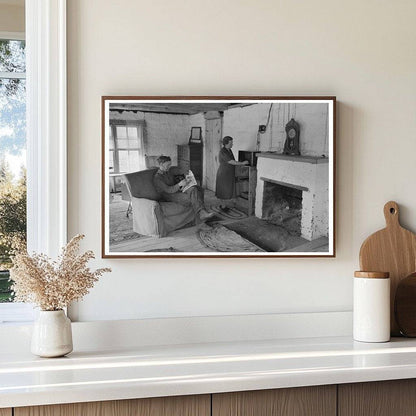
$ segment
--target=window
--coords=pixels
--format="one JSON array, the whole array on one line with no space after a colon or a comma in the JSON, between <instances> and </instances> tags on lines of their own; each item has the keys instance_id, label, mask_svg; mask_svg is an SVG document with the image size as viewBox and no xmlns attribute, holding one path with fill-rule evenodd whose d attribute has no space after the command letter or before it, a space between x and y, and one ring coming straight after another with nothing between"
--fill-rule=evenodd
<instances>
[{"instance_id":1,"label":"window","mask_svg":"<svg viewBox=\"0 0 416 416\"><path fill-rule=\"evenodd\" d=\"M110 184L110 192L113 194L122 192L123 182L123 174L136 171L142 170L146 168L145 160L144 137L144 122L140 121L129 122L117 120L110 121L109 156Z\"/></svg>"},{"instance_id":2,"label":"window","mask_svg":"<svg viewBox=\"0 0 416 416\"><path fill-rule=\"evenodd\" d=\"M109 168L111 173L126 173L146 169L145 162L144 141L143 137L144 129L144 122L135 122L131 123L120 121L111 121L110 137Z\"/></svg>"},{"instance_id":3,"label":"window","mask_svg":"<svg viewBox=\"0 0 416 416\"><path fill-rule=\"evenodd\" d=\"M15 247L19 244L26 244L26 65L25 42L16 35L14 39L6 39L0 36L0 303L9 302L13 299L10 286L8 269L11 265L10 255Z\"/></svg>"},{"instance_id":4,"label":"window","mask_svg":"<svg viewBox=\"0 0 416 416\"><path fill-rule=\"evenodd\" d=\"M39 1L25 1L25 18L27 71L26 100L27 126L26 133L27 155L27 246L29 251L41 252L53 257L57 256L61 248L67 241L66 229L67 215L67 172L66 135L67 128L66 116L67 112L66 89L66 0L48 0L47 2ZM0 303L0 323L18 322L34 320L34 311L32 305L16 303ZM12 39L14 37L6 36L0 32L1 39ZM23 41L24 35L16 38ZM76 304L72 313L76 315ZM14 74L15 78L22 75Z\"/></svg>"}]
</instances>

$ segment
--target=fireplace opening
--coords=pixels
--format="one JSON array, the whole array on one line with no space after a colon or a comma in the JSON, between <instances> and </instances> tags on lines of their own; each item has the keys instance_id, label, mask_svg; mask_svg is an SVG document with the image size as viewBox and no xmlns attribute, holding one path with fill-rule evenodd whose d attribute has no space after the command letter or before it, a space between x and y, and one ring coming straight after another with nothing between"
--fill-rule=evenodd
<instances>
[{"instance_id":1,"label":"fireplace opening","mask_svg":"<svg viewBox=\"0 0 416 416\"><path fill-rule=\"evenodd\" d=\"M264 186L262 210L262 218L272 223L283 227L292 235L301 236L302 205L302 190L268 181L264 181Z\"/></svg>"}]
</instances>

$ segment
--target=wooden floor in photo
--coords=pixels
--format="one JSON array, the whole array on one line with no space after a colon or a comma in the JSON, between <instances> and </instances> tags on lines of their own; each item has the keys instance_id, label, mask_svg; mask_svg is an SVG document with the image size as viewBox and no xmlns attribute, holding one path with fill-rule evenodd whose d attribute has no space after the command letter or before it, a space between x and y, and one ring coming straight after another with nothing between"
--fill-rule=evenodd
<instances>
[{"instance_id":1,"label":"wooden floor in photo","mask_svg":"<svg viewBox=\"0 0 416 416\"><path fill-rule=\"evenodd\" d=\"M293 248L287 249L286 248L285 252L328 252L329 250L328 238L326 237L321 237L317 239L312 241L309 241L303 244Z\"/></svg>"},{"instance_id":2,"label":"wooden floor in photo","mask_svg":"<svg viewBox=\"0 0 416 416\"><path fill-rule=\"evenodd\" d=\"M204 246L198 238L197 234L198 228L201 226L198 225L174 231L167 236L162 238L144 236L136 239L114 244L110 248L112 253L123 252L136 252L159 251L167 251L170 249L174 249L170 251L189 252L216 252Z\"/></svg>"},{"instance_id":3,"label":"wooden floor in photo","mask_svg":"<svg viewBox=\"0 0 416 416\"><path fill-rule=\"evenodd\" d=\"M216 217L207 225L201 224L177 230L162 238L141 236L132 231L132 215L127 216L128 202L117 199L110 204L110 253L168 252L186 252L205 253L219 252L201 241L201 232L210 227L216 227L217 224L227 227L231 230L236 229L242 240L246 240L246 244L237 244L237 247L243 247L243 252L257 252L261 251L272 252L288 252L292 253L299 252L328 252L328 238L324 237L312 241L308 241L300 237L285 237L285 241L288 246L283 249L276 248L271 250L267 245L267 241L262 241L261 237L265 235L264 230L259 233L259 226L256 222L263 221L254 217L232 217L237 211L227 216L218 215L217 209L219 202L211 191L206 191L206 205L208 210L216 213ZM255 233L260 234L260 238L256 238ZM245 228L247 233L241 232Z\"/></svg>"},{"instance_id":4,"label":"wooden floor in photo","mask_svg":"<svg viewBox=\"0 0 416 416\"><path fill-rule=\"evenodd\" d=\"M174 231L166 237L162 238L152 237L140 237L139 239L131 240L111 245L111 253L130 252L161 251L173 250L171 251L186 252L218 252L209 248L202 244L198 237L198 230L201 226L200 225ZM283 251L292 253L299 252L328 252L328 238L324 237Z\"/></svg>"}]
</instances>

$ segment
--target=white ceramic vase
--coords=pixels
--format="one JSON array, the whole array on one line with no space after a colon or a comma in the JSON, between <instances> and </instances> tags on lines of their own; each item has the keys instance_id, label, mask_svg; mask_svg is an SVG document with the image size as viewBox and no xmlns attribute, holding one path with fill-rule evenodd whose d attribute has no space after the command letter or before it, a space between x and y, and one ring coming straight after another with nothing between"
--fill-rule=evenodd
<instances>
[{"instance_id":1,"label":"white ceramic vase","mask_svg":"<svg viewBox=\"0 0 416 416\"><path fill-rule=\"evenodd\" d=\"M47 358L64 356L73 350L71 322L62 309L57 311L40 311L39 318L35 321L33 329L31 348L32 353L41 357L47 357Z\"/></svg>"}]
</instances>

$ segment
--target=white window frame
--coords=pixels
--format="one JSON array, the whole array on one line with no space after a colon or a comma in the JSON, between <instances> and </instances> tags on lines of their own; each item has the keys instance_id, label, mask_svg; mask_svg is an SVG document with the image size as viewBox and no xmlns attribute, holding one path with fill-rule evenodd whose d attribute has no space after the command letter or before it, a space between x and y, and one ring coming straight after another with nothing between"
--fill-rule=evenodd
<instances>
[{"instance_id":1,"label":"white window frame","mask_svg":"<svg viewBox=\"0 0 416 416\"><path fill-rule=\"evenodd\" d=\"M140 120L136 121L116 120L110 120L110 125L111 133L113 140L114 148L110 150L113 152L114 169L114 173L126 173L120 170L119 153L121 151L137 151L142 163L133 170L128 171L128 173L139 170L146 169L146 159L144 145L144 129L145 125L144 121ZM139 147L135 147L131 148L129 146L123 147L119 147L119 141L120 139L117 134L117 127L123 127L127 128L132 127L136 128L138 133ZM139 128L140 130L140 137L139 134ZM125 140L129 140L128 138Z\"/></svg>"},{"instance_id":2,"label":"white window frame","mask_svg":"<svg viewBox=\"0 0 416 416\"><path fill-rule=\"evenodd\" d=\"M67 241L67 149L66 36L66 0L26 0L25 6L27 109L27 242L29 251L42 252L56 258L61 248ZM30 305L20 304L0 304L0 322L33 320L34 312Z\"/></svg>"}]
</instances>

